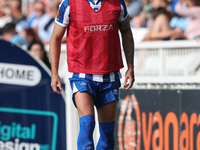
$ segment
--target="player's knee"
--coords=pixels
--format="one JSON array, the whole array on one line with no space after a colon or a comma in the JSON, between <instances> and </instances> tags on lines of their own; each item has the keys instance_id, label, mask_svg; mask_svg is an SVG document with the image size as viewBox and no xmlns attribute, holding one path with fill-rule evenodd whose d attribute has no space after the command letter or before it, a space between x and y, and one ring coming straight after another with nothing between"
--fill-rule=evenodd
<instances>
[{"instance_id":1,"label":"player's knee","mask_svg":"<svg viewBox=\"0 0 200 150\"><path fill-rule=\"evenodd\" d=\"M97 146L97 150L113 150L114 148L114 143L115 145L114 138L114 129L115 123L99 123L100 138L99 139Z\"/></svg>"},{"instance_id":2,"label":"player's knee","mask_svg":"<svg viewBox=\"0 0 200 150\"><path fill-rule=\"evenodd\" d=\"M94 150L93 135L93 133L95 125L95 121L94 116L88 115L86 116L84 116L79 119L80 129L78 138L77 142L78 148L78 150L86 150L84 149L90 150Z\"/></svg>"}]
</instances>

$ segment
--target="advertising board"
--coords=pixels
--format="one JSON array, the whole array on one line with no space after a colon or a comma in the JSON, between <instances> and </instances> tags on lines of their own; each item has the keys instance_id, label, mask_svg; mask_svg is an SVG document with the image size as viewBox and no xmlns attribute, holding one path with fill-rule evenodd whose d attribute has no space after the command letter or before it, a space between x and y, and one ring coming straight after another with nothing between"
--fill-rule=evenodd
<instances>
[{"instance_id":1,"label":"advertising board","mask_svg":"<svg viewBox=\"0 0 200 150\"><path fill-rule=\"evenodd\" d=\"M0 40L0 111L0 149L13 150L66 150L66 117L65 102L62 96L57 94L53 92L50 86L51 79L50 76L50 71L41 61L34 58L27 52L16 46L8 42Z\"/></svg>"},{"instance_id":2,"label":"advertising board","mask_svg":"<svg viewBox=\"0 0 200 150\"><path fill-rule=\"evenodd\" d=\"M140 90L131 90L127 91L123 90L120 91L121 95L120 96L121 100L119 102L117 116L117 123L115 131L116 142L116 149L123 150L200 150L200 111L199 107L200 103L200 90L148 90L142 89Z\"/></svg>"}]
</instances>

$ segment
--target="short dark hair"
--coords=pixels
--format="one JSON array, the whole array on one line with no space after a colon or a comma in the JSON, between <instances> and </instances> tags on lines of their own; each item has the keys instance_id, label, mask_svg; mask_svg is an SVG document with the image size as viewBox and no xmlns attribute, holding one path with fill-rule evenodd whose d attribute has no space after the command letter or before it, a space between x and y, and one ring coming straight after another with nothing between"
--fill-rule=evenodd
<instances>
[{"instance_id":1,"label":"short dark hair","mask_svg":"<svg viewBox=\"0 0 200 150\"><path fill-rule=\"evenodd\" d=\"M30 50L31 50L32 46L36 44L39 44L44 52L45 52L44 44L40 41L33 41L28 45L27 49Z\"/></svg>"},{"instance_id":2,"label":"short dark hair","mask_svg":"<svg viewBox=\"0 0 200 150\"><path fill-rule=\"evenodd\" d=\"M9 32L15 30L15 24L11 22L10 23L6 23L2 29L3 34L5 32Z\"/></svg>"}]
</instances>

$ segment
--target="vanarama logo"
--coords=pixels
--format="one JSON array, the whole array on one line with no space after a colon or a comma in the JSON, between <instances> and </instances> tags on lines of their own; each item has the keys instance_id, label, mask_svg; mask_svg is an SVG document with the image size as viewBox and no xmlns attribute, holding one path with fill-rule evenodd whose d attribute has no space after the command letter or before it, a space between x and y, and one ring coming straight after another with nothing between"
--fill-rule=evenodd
<instances>
[{"instance_id":1,"label":"vanarama logo","mask_svg":"<svg viewBox=\"0 0 200 150\"><path fill-rule=\"evenodd\" d=\"M174 112L170 111L164 116L162 116L161 112L155 111L157 112L141 112L139 103L136 97L134 95L130 96L127 96L122 103L119 115L118 126L118 146L119 150L180 150L200 150L200 134L199 130L200 126L200 114L193 113L189 116L186 112L182 112L179 118Z\"/></svg>"}]
</instances>

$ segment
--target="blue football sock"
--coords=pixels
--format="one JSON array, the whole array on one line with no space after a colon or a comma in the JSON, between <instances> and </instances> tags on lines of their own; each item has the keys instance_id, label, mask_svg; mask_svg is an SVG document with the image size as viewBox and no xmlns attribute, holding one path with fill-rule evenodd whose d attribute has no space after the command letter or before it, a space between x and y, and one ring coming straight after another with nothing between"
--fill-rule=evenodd
<instances>
[{"instance_id":1,"label":"blue football sock","mask_svg":"<svg viewBox=\"0 0 200 150\"><path fill-rule=\"evenodd\" d=\"M100 150L113 150L114 148L114 131L115 123L99 123L99 126L100 136L97 146L97 148L95 149Z\"/></svg>"},{"instance_id":2,"label":"blue football sock","mask_svg":"<svg viewBox=\"0 0 200 150\"><path fill-rule=\"evenodd\" d=\"M85 115L87 116L84 116L79 119L80 129L78 138L77 142L78 148L78 150L86 150L84 149L90 150L94 150L93 133L95 125L95 121L94 116L89 115Z\"/></svg>"}]
</instances>

